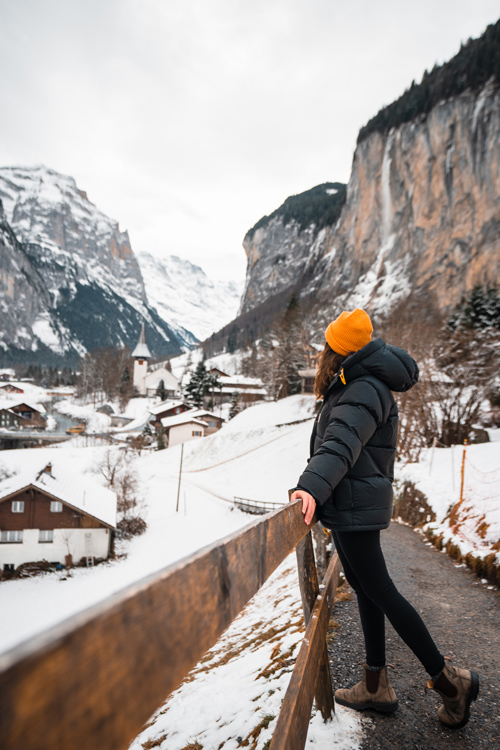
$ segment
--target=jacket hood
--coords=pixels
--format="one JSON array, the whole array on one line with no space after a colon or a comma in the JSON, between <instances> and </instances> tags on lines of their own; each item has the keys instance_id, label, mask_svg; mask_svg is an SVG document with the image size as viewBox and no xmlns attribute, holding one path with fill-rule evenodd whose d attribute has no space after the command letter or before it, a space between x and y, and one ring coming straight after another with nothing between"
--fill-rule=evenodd
<instances>
[{"instance_id":1,"label":"jacket hood","mask_svg":"<svg viewBox=\"0 0 500 750\"><path fill-rule=\"evenodd\" d=\"M405 350L386 344L381 338L373 340L345 360L343 364L343 376L346 383L362 376L370 375L374 376L386 384L391 391L403 392L408 390L418 382L419 372L417 363Z\"/></svg>"}]
</instances>

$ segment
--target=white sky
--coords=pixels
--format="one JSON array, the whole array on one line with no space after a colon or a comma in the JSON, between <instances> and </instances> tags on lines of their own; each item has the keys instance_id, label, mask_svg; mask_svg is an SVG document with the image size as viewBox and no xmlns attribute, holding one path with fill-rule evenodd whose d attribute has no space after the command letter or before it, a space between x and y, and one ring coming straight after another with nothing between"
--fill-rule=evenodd
<instances>
[{"instance_id":1,"label":"white sky","mask_svg":"<svg viewBox=\"0 0 500 750\"><path fill-rule=\"evenodd\" d=\"M477 36L500 16L499 2L491 0L341 0L37 0L0 0L0 166L42 164L73 176L92 201L129 231L133 248L161 256L176 254L198 264L213 278L243 278L246 258L240 244L245 233L261 216L274 210L286 197L327 181L348 181L357 132L366 121L436 63L450 59L469 36Z\"/></svg>"}]
</instances>

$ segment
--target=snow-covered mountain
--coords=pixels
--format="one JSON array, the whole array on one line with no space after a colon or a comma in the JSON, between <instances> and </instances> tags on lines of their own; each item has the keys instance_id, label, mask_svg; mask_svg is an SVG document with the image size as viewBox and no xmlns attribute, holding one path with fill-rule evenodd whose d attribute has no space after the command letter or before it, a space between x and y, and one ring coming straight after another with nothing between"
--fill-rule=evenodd
<instances>
[{"instance_id":1,"label":"snow-covered mountain","mask_svg":"<svg viewBox=\"0 0 500 750\"><path fill-rule=\"evenodd\" d=\"M0 354L3 348L6 361L24 357L48 359L51 354L72 358L97 346L118 345L136 346L142 320L146 322L148 345L155 355L167 355L179 352L193 342L193 336L178 325L173 329L149 303L139 265L131 247L128 233L120 230L118 223L101 212L77 186L74 179L42 166L30 168L0 168L0 196L4 209L0 242L0 297L3 310L8 307L9 315L4 315L0 327Z\"/></svg>"},{"instance_id":2,"label":"snow-covered mountain","mask_svg":"<svg viewBox=\"0 0 500 750\"><path fill-rule=\"evenodd\" d=\"M197 339L203 340L232 320L237 313L243 285L234 282L212 281L199 266L194 265L187 260L174 256L160 259L142 251L137 256L144 281L149 302L164 320L168 320L170 325L180 338L185 339L185 329L191 331ZM190 343L188 338L185 343Z\"/></svg>"}]
</instances>

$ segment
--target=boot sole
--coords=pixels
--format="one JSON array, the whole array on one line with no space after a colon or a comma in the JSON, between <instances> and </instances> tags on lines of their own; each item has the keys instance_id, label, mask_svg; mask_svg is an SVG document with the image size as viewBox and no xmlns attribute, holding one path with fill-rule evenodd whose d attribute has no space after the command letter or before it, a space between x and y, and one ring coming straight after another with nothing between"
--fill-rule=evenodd
<instances>
[{"instance_id":1,"label":"boot sole","mask_svg":"<svg viewBox=\"0 0 500 750\"><path fill-rule=\"evenodd\" d=\"M464 717L460 723L452 725L444 725L451 729L459 729L464 727L468 723L470 716L470 708L471 702L476 700L478 696L479 692L479 687L480 683L478 674L471 670L471 686L467 700L466 704Z\"/></svg>"},{"instance_id":2,"label":"boot sole","mask_svg":"<svg viewBox=\"0 0 500 750\"><path fill-rule=\"evenodd\" d=\"M376 710L378 712L387 714L395 712L398 708L398 701L390 703L377 703L372 701L368 701L363 703L351 703L345 700L335 697L335 702L341 705L360 711L368 709Z\"/></svg>"}]
</instances>

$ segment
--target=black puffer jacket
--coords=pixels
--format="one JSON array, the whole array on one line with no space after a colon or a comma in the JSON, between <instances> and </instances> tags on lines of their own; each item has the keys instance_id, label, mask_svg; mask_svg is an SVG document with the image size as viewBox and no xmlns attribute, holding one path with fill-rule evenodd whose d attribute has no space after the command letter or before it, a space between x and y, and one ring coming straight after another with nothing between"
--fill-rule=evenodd
<instances>
[{"instance_id":1,"label":"black puffer jacket","mask_svg":"<svg viewBox=\"0 0 500 750\"><path fill-rule=\"evenodd\" d=\"M392 486L398 423L398 411L391 391L406 391L418 381L418 367L414 360L403 350L386 344L382 339L375 339L345 360L341 371L333 380L326 394L322 408L315 422L311 439L311 458L296 487L311 493L318 505L317 512L324 525L338 531L373 530L387 528L391 520L393 499Z\"/></svg>"}]
</instances>

